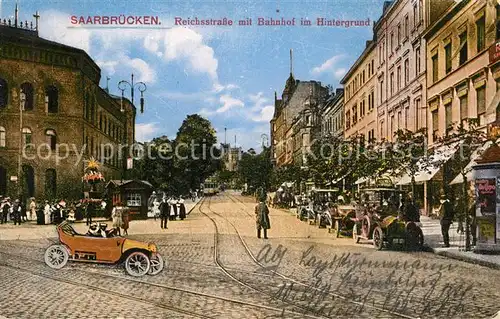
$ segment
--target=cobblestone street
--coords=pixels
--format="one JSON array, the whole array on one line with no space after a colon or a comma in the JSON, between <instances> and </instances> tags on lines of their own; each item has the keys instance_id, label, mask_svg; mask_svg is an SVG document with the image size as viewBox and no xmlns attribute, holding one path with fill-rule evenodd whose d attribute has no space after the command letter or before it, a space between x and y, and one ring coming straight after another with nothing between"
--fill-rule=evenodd
<instances>
[{"instance_id":1,"label":"cobblestone street","mask_svg":"<svg viewBox=\"0 0 500 319\"><path fill-rule=\"evenodd\" d=\"M54 270L45 265L43 257L46 248L55 240L50 231L38 232L39 236L23 237L23 233L32 227L23 225L18 239L0 241L0 317L11 318L368 318L492 318L498 310L497 301L500 297L500 274L495 270L446 258L426 252L375 251L370 243L356 244L350 238L336 238L325 230L300 221L292 214L283 210L271 209L269 239L257 239L255 228L253 200L228 191L217 196L202 199L184 221L171 221L165 230L160 229L159 220L132 221L128 238L155 242L167 262L164 271L157 276L131 277L126 274L122 265L112 266L70 262L60 270ZM85 224L75 224L77 232L85 232Z\"/></svg>"}]
</instances>

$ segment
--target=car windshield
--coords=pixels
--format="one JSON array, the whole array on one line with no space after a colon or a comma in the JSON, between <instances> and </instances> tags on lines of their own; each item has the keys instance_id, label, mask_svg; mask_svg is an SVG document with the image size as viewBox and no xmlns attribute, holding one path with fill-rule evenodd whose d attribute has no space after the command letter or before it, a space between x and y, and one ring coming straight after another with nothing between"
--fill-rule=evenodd
<instances>
[{"instance_id":1,"label":"car windshield","mask_svg":"<svg viewBox=\"0 0 500 319\"><path fill-rule=\"evenodd\" d=\"M78 235L74 229L73 228L73 227L66 223L65 223L60 226L62 231L66 234L69 235L73 236Z\"/></svg>"}]
</instances>

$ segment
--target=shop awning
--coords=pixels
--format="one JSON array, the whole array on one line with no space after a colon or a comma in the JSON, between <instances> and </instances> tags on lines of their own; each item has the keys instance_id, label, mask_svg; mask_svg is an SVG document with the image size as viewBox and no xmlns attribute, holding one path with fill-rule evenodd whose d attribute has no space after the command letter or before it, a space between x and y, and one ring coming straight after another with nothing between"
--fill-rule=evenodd
<instances>
[{"instance_id":1,"label":"shop awning","mask_svg":"<svg viewBox=\"0 0 500 319\"><path fill-rule=\"evenodd\" d=\"M467 171L466 177L468 181L472 181L472 168L475 164L476 166L476 161L484 151L490 147L493 143L493 141L488 141L483 145L479 147L473 152L471 156L471 160L465 168L466 173ZM462 174L458 174L452 181L450 184L451 185L459 184L463 183L463 178ZM500 140L497 140L497 145L500 141Z\"/></svg>"},{"instance_id":2,"label":"shop awning","mask_svg":"<svg viewBox=\"0 0 500 319\"><path fill-rule=\"evenodd\" d=\"M422 160L417 164L420 168L418 172L415 175L415 179L416 183L420 183L428 181L432 179L440 169L444 163L448 161L455 153L457 151L459 142L456 142L451 144L438 146L435 150L433 154L429 156L428 160ZM406 172L397 184L398 185L407 185L411 184L411 178Z\"/></svg>"},{"instance_id":3,"label":"shop awning","mask_svg":"<svg viewBox=\"0 0 500 319\"><path fill-rule=\"evenodd\" d=\"M380 176L380 177L375 178L371 177L365 177L358 179L355 183L355 185L359 185L364 184L368 182L370 184L376 184L378 180L384 179L385 180L389 179L394 185L398 184L401 178L401 174L399 172L395 171L388 171Z\"/></svg>"}]
</instances>

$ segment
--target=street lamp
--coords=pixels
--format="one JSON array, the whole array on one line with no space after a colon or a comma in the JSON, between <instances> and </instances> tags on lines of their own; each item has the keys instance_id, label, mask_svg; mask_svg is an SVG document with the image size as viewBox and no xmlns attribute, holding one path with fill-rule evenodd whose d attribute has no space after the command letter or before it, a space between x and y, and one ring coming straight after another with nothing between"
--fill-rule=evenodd
<instances>
[{"instance_id":1,"label":"street lamp","mask_svg":"<svg viewBox=\"0 0 500 319\"><path fill-rule=\"evenodd\" d=\"M20 118L20 128L19 126L20 138L19 150L18 159L18 174L17 172L18 194L19 198L21 197L22 193L22 182L21 178L22 166L23 142L23 112L25 107L26 99L26 95L21 89L20 96L19 114Z\"/></svg>"},{"instance_id":2,"label":"street lamp","mask_svg":"<svg viewBox=\"0 0 500 319\"><path fill-rule=\"evenodd\" d=\"M131 74L131 80L130 82L123 80L118 83L118 87L121 91L121 107L120 111L125 114L124 133L122 139L122 143L128 146L127 131L127 124L128 118L127 118L125 109L123 105L124 91L126 90L127 86L130 87L130 92L132 105L134 105L134 92L137 87L141 95L140 100L140 110L142 114L144 111L144 99L143 95L147 88L145 82L138 82L134 83L134 74ZM123 183L127 162L127 158L128 157L124 156L124 163L122 163L122 172L121 177Z\"/></svg>"}]
</instances>

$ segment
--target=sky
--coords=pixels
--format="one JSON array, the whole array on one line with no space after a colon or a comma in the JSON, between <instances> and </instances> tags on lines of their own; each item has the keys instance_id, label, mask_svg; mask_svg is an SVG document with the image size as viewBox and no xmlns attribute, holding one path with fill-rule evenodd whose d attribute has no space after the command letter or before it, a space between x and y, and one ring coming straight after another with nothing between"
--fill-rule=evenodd
<instances>
[{"instance_id":1,"label":"sky","mask_svg":"<svg viewBox=\"0 0 500 319\"><path fill-rule=\"evenodd\" d=\"M145 93L145 112L136 116L136 140L143 142L164 134L174 139L178 129L187 115L197 113L209 119L216 130L219 142L224 142L227 127L227 142L234 145L235 135L237 147L260 149L263 134L269 135L269 123L274 111L274 91L280 96L290 72L290 49L293 49L293 75L301 81L314 80L340 88L339 82L364 49L367 40L372 39L373 22L380 17L384 0L372 0L287 1L281 0L222 1L182 0L129 0L125 1L95 0L70 1L62 0L18 0L20 21L33 21L32 15L38 10L41 15L39 36L85 50L101 68L101 86L106 88L106 77L110 76L109 87L110 93L121 95L117 85L120 80L129 80L132 72L136 81L144 81L148 87ZM135 28L104 28L94 25L71 25L71 16L121 16L158 16L162 24ZM234 21L233 26L175 26L175 18L221 19L225 17ZM329 19L358 20L370 19L372 25L346 28L314 25L318 17ZM296 26L256 26L258 17L269 19L296 19ZM14 17L15 0L0 0L0 18ZM238 20L252 18L253 26L238 26ZM312 26L300 26L300 18L312 20Z\"/></svg>"}]
</instances>

